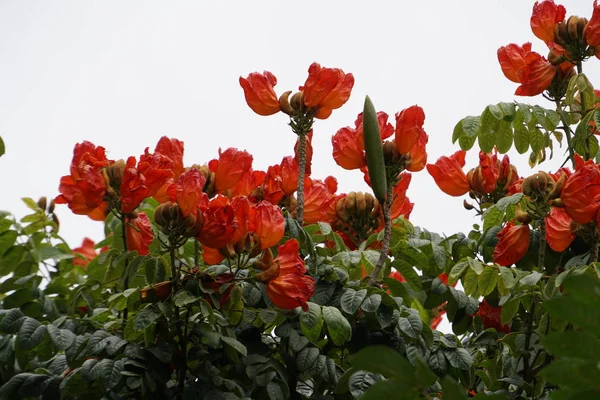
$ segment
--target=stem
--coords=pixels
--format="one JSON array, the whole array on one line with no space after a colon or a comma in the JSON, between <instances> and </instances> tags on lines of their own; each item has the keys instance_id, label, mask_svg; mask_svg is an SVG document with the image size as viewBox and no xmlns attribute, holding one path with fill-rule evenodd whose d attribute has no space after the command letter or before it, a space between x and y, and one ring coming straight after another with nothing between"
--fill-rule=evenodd
<instances>
[{"instance_id":1,"label":"stem","mask_svg":"<svg viewBox=\"0 0 600 400\"><path fill-rule=\"evenodd\" d=\"M296 218L300 226L303 226L304 202L304 184L306 164L306 133L301 131L298 135L299 144L298 149L298 174L297 197L297 216Z\"/></svg>"},{"instance_id":2,"label":"stem","mask_svg":"<svg viewBox=\"0 0 600 400\"><path fill-rule=\"evenodd\" d=\"M388 255L391 236L391 207L393 196L393 186L388 182L386 198L384 203L382 204L382 208L384 219L384 234L380 256L370 278L369 284L372 286L376 285L377 278L384 265Z\"/></svg>"},{"instance_id":3,"label":"stem","mask_svg":"<svg viewBox=\"0 0 600 400\"><path fill-rule=\"evenodd\" d=\"M568 123L564 117L562 108L561 107L560 100L557 99L555 102L556 104L556 110L559 115L562 122L564 126L565 135L568 149L569 153L569 157L571 161L573 169L575 168L574 150L571 144L572 135L572 131Z\"/></svg>"},{"instance_id":4,"label":"stem","mask_svg":"<svg viewBox=\"0 0 600 400\"><path fill-rule=\"evenodd\" d=\"M542 269L544 266L545 257L546 249L546 226L544 217L541 221L540 226L540 235L538 259L538 268Z\"/></svg>"},{"instance_id":5,"label":"stem","mask_svg":"<svg viewBox=\"0 0 600 400\"><path fill-rule=\"evenodd\" d=\"M524 365L523 374L523 378L528 384L535 380L535 375L533 372L532 364L530 362L530 355L529 349L531 341L531 337L533 332L534 317L535 311L535 299L532 299L532 303L529 311L529 315L526 335L525 340L525 345L524 347L525 353L523 356Z\"/></svg>"},{"instance_id":6,"label":"stem","mask_svg":"<svg viewBox=\"0 0 600 400\"><path fill-rule=\"evenodd\" d=\"M127 239L126 228L126 217L122 214L120 218L122 223L122 239L124 251L128 251ZM123 283L123 291L127 290L129 285L129 274L128 267L129 261L127 257L125 259L125 264L124 273L126 274ZM127 323L128 317L128 309L126 306L123 311L123 329Z\"/></svg>"},{"instance_id":7,"label":"stem","mask_svg":"<svg viewBox=\"0 0 600 400\"><path fill-rule=\"evenodd\" d=\"M596 242L592 247L590 251L590 255L589 262L590 264L598 261L598 243Z\"/></svg>"},{"instance_id":8,"label":"stem","mask_svg":"<svg viewBox=\"0 0 600 400\"><path fill-rule=\"evenodd\" d=\"M177 368L178 383L177 394L177 399L182 400L185 388L185 378L187 370L187 344L186 335L184 335L182 327L182 322L180 318L180 310L178 306L174 306L174 314L176 319L175 323L178 337L179 337L179 343L181 359ZM178 272L175 266L175 251L176 249L172 244L169 248L173 286L175 292L177 290L178 280Z\"/></svg>"}]
</instances>

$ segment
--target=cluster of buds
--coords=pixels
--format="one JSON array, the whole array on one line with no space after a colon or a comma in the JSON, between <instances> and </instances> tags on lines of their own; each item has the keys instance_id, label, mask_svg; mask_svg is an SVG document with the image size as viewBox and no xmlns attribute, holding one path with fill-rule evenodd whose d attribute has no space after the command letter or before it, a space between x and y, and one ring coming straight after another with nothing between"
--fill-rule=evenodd
<instances>
[{"instance_id":1,"label":"cluster of buds","mask_svg":"<svg viewBox=\"0 0 600 400\"><path fill-rule=\"evenodd\" d=\"M548 173L540 171L524 179L522 185L523 194L529 197L534 201L539 200L545 201L545 202L554 200L559 198L563 187L566 181L567 177L564 173L556 180Z\"/></svg>"},{"instance_id":2,"label":"cluster of buds","mask_svg":"<svg viewBox=\"0 0 600 400\"><path fill-rule=\"evenodd\" d=\"M55 201L53 200L52 199L48 205L47 197L43 196L38 200L37 204L39 208L47 213L53 223L55 224L56 228L51 228L57 232L58 232L58 230L60 225L58 217L54 213L55 205Z\"/></svg>"},{"instance_id":3,"label":"cluster of buds","mask_svg":"<svg viewBox=\"0 0 600 400\"><path fill-rule=\"evenodd\" d=\"M161 231L166 235L172 235L175 237L183 237L188 238L197 236L202 228L204 221L203 215L200 213L187 215L185 218L180 207L177 203L166 202L160 205L155 209L154 216L155 223L159 226Z\"/></svg>"},{"instance_id":4,"label":"cluster of buds","mask_svg":"<svg viewBox=\"0 0 600 400\"><path fill-rule=\"evenodd\" d=\"M568 52L569 60L575 62L580 61L588 57L595 55L596 51L593 46L588 47L585 32L589 22L587 18L575 16L571 16L565 21L558 22L555 26L554 31L554 37L555 43L561 46ZM567 60L566 56L556 49L552 49L548 57L548 61L555 65L558 65Z\"/></svg>"},{"instance_id":5,"label":"cluster of buds","mask_svg":"<svg viewBox=\"0 0 600 400\"><path fill-rule=\"evenodd\" d=\"M121 159L116 161L112 164L102 169L102 172L106 186L106 190L109 195L116 197L118 197L123 179L126 165L124 160Z\"/></svg>"},{"instance_id":6,"label":"cluster of buds","mask_svg":"<svg viewBox=\"0 0 600 400\"><path fill-rule=\"evenodd\" d=\"M292 95L292 91L285 91L279 98L279 102L282 112L292 117L297 115L304 114L309 110L304 104L303 91L297 92Z\"/></svg>"},{"instance_id":7,"label":"cluster of buds","mask_svg":"<svg viewBox=\"0 0 600 400\"><path fill-rule=\"evenodd\" d=\"M357 246L373 234L382 224L382 218L380 205L377 199L372 195L368 193L356 192L350 192L345 196L339 198L335 204L335 213L337 218L333 221L332 226L335 230L342 232L348 236Z\"/></svg>"},{"instance_id":8,"label":"cluster of buds","mask_svg":"<svg viewBox=\"0 0 600 400\"><path fill-rule=\"evenodd\" d=\"M203 192L210 198L214 197L217 193L216 187L215 182L216 184L216 173L211 171L208 165L201 166L194 164L188 169L196 169L206 178L206 182L203 188Z\"/></svg>"},{"instance_id":9,"label":"cluster of buds","mask_svg":"<svg viewBox=\"0 0 600 400\"><path fill-rule=\"evenodd\" d=\"M218 249L219 253L226 258L233 258L239 255L246 254L251 258L255 257L259 255L261 251L260 238L256 232L248 232L237 242L234 244L229 243L225 246Z\"/></svg>"},{"instance_id":10,"label":"cluster of buds","mask_svg":"<svg viewBox=\"0 0 600 400\"><path fill-rule=\"evenodd\" d=\"M398 177L401 172L405 170L410 166L412 162L412 158L410 153L401 154L398 150L395 139L389 141L384 141L382 147L384 159L384 163L386 167L386 169L390 170L390 175L394 181Z\"/></svg>"},{"instance_id":11,"label":"cluster of buds","mask_svg":"<svg viewBox=\"0 0 600 400\"><path fill-rule=\"evenodd\" d=\"M491 157L486 157L492 165L486 165L481 161L479 166L468 171L467 175L467 179L470 189L469 193L471 197L481 199L483 203L490 202L495 202L506 194L511 186L519 179L518 173L515 166L509 163L507 158L501 161L497 160L495 156Z\"/></svg>"}]
</instances>

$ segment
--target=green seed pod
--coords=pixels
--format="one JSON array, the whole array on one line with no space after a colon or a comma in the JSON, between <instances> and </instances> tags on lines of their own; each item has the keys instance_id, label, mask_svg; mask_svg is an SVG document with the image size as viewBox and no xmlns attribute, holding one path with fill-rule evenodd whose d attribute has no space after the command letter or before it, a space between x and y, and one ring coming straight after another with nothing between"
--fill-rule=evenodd
<instances>
[{"instance_id":1,"label":"green seed pod","mask_svg":"<svg viewBox=\"0 0 600 400\"><path fill-rule=\"evenodd\" d=\"M366 158L372 189L376 199L382 203L386 200L387 186L384 159L378 121L376 112L372 102L367 95L364 102L363 116L364 146L365 148Z\"/></svg>"}]
</instances>

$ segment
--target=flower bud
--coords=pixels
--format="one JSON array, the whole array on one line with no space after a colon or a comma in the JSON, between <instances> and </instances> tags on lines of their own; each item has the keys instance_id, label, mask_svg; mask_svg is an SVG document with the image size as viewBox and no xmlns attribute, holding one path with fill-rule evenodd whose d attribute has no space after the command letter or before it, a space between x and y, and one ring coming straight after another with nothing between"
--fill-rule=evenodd
<instances>
[{"instance_id":1,"label":"flower bud","mask_svg":"<svg viewBox=\"0 0 600 400\"><path fill-rule=\"evenodd\" d=\"M522 186L524 194L528 196L533 198L540 197L546 197L548 193L552 192L555 186L554 178L545 172L541 171L524 179Z\"/></svg>"},{"instance_id":2,"label":"flower bud","mask_svg":"<svg viewBox=\"0 0 600 400\"><path fill-rule=\"evenodd\" d=\"M231 244L227 244L226 246L218 249L218 251L221 255L227 259L227 258L231 258L236 256L236 252L233 245Z\"/></svg>"},{"instance_id":3,"label":"flower bud","mask_svg":"<svg viewBox=\"0 0 600 400\"><path fill-rule=\"evenodd\" d=\"M293 91L286 91L280 96L279 101L280 107L283 112L290 116L294 116L294 110L290 104L289 97L292 92Z\"/></svg>"},{"instance_id":4,"label":"flower bud","mask_svg":"<svg viewBox=\"0 0 600 400\"><path fill-rule=\"evenodd\" d=\"M255 280L262 283L266 283L278 277L279 275L280 266L277 264L272 264L269 268L255 275Z\"/></svg>"},{"instance_id":5,"label":"flower bud","mask_svg":"<svg viewBox=\"0 0 600 400\"><path fill-rule=\"evenodd\" d=\"M532 217L526 212L522 210L519 208L517 208L515 212L515 218L520 222L523 224L528 224L532 221Z\"/></svg>"},{"instance_id":6,"label":"flower bud","mask_svg":"<svg viewBox=\"0 0 600 400\"><path fill-rule=\"evenodd\" d=\"M366 211L366 202L364 193L360 192L356 192L356 206L357 214L360 215L369 215Z\"/></svg>"},{"instance_id":7,"label":"flower bud","mask_svg":"<svg viewBox=\"0 0 600 400\"><path fill-rule=\"evenodd\" d=\"M464 201L463 199L463 207L467 210L473 210L474 208L474 206L465 199Z\"/></svg>"},{"instance_id":8,"label":"flower bud","mask_svg":"<svg viewBox=\"0 0 600 400\"><path fill-rule=\"evenodd\" d=\"M571 40L576 42L578 39L578 27L579 17L575 16L570 16L567 21L567 30L569 37Z\"/></svg>"},{"instance_id":9,"label":"flower bud","mask_svg":"<svg viewBox=\"0 0 600 400\"><path fill-rule=\"evenodd\" d=\"M551 49L547 57L549 62L553 65L559 65L565 61L566 61L566 59L565 55L555 49Z\"/></svg>"},{"instance_id":10,"label":"flower bud","mask_svg":"<svg viewBox=\"0 0 600 400\"><path fill-rule=\"evenodd\" d=\"M561 194L562 190L567 179L567 175L563 172L559 178L551 192L547 195L549 200L553 200L559 198Z\"/></svg>"},{"instance_id":11,"label":"flower bud","mask_svg":"<svg viewBox=\"0 0 600 400\"><path fill-rule=\"evenodd\" d=\"M40 197L37 203L38 207L43 210L45 210L47 205L47 199L45 196L41 196L43 197Z\"/></svg>"},{"instance_id":12,"label":"flower bud","mask_svg":"<svg viewBox=\"0 0 600 400\"><path fill-rule=\"evenodd\" d=\"M345 200L345 208L347 212L351 215L355 213L356 211L356 192L349 192Z\"/></svg>"},{"instance_id":13,"label":"flower bud","mask_svg":"<svg viewBox=\"0 0 600 400\"><path fill-rule=\"evenodd\" d=\"M304 105L303 92L298 92L291 96L290 104L291 108L296 111L301 111L304 107Z\"/></svg>"},{"instance_id":14,"label":"flower bud","mask_svg":"<svg viewBox=\"0 0 600 400\"><path fill-rule=\"evenodd\" d=\"M267 249L265 250L264 250L262 255L259 260L257 260L255 267L259 269L264 271L268 269L272 266L273 262L273 255L271 249Z\"/></svg>"},{"instance_id":15,"label":"flower bud","mask_svg":"<svg viewBox=\"0 0 600 400\"><path fill-rule=\"evenodd\" d=\"M350 217L345 207L346 198L342 196L336 203L336 217L343 222L348 222L348 221Z\"/></svg>"},{"instance_id":16,"label":"flower bud","mask_svg":"<svg viewBox=\"0 0 600 400\"><path fill-rule=\"evenodd\" d=\"M114 194L119 193L125 169L125 161L121 159L104 168L103 173L105 178L107 189L110 193L110 189L112 189Z\"/></svg>"},{"instance_id":17,"label":"flower bud","mask_svg":"<svg viewBox=\"0 0 600 400\"><path fill-rule=\"evenodd\" d=\"M55 208L55 204L54 200L51 200L49 206L48 204L47 212L48 214L52 214Z\"/></svg>"}]
</instances>

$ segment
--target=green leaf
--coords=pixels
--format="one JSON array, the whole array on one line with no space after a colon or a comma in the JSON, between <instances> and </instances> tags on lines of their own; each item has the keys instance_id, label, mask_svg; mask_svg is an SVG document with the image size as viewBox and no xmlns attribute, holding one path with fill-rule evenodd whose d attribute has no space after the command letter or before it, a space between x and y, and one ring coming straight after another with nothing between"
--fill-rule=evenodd
<instances>
[{"instance_id":1,"label":"green leaf","mask_svg":"<svg viewBox=\"0 0 600 400\"><path fill-rule=\"evenodd\" d=\"M178 307L183 307L189 304L191 304L199 300L199 297L191 295L191 294L184 289L182 289L175 294L174 299L175 305Z\"/></svg>"},{"instance_id":2,"label":"green leaf","mask_svg":"<svg viewBox=\"0 0 600 400\"><path fill-rule=\"evenodd\" d=\"M381 374L390 379L396 379L408 383L413 383L415 370L408 360L395 351L386 346L373 345L364 348L350 357L350 361L353 367L360 370Z\"/></svg>"},{"instance_id":3,"label":"green leaf","mask_svg":"<svg viewBox=\"0 0 600 400\"><path fill-rule=\"evenodd\" d=\"M353 289L348 288L344 292L340 300L342 310L346 313L352 315L356 313L360 307L367 294L367 289L362 289L357 291Z\"/></svg>"},{"instance_id":4,"label":"green leaf","mask_svg":"<svg viewBox=\"0 0 600 400\"><path fill-rule=\"evenodd\" d=\"M413 399L420 399L422 398L420 394L410 386L403 382L400 382L396 380L387 380L385 381L380 381L376 382L366 390L366 392L359 398L362 400L376 400L397 398L398 394L402 392L402 399L410 400Z\"/></svg>"},{"instance_id":5,"label":"green leaf","mask_svg":"<svg viewBox=\"0 0 600 400\"><path fill-rule=\"evenodd\" d=\"M0 139L0 156L4 155L6 150L4 141L3 140L1 136Z\"/></svg>"},{"instance_id":6,"label":"green leaf","mask_svg":"<svg viewBox=\"0 0 600 400\"><path fill-rule=\"evenodd\" d=\"M221 340L226 344L244 356L247 356L247 351L246 346L245 346L235 338L225 336L221 336Z\"/></svg>"},{"instance_id":7,"label":"green leaf","mask_svg":"<svg viewBox=\"0 0 600 400\"><path fill-rule=\"evenodd\" d=\"M296 358L296 364L298 368L301 372L311 369L317 360L320 353L318 348L312 347L307 347L298 354Z\"/></svg>"},{"instance_id":8,"label":"green leaf","mask_svg":"<svg viewBox=\"0 0 600 400\"><path fill-rule=\"evenodd\" d=\"M143 331L147 328L154 323L154 321L160 316L151 306L145 308L141 310L136 314L133 327L135 332L139 332Z\"/></svg>"},{"instance_id":9,"label":"green leaf","mask_svg":"<svg viewBox=\"0 0 600 400\"><path fill-rule=\"evenodd\" d=\"M512 145L513 141L513 132L511 123L504 120L500 122L498 127L495 133L495 142L498 152L502 154L507 153L510 149Z\"/></svg>"},{"instance_id":10,"label":"green leaf","mask_svg":"<svg viewBox=\"0 0 600 400\"><path fill-rule=\"evenodd\" d=\"M462 150L470 150L473 146L477 137L477 133L479 129L480 120L480 116L470 116L465 118L457 123L461 125L460 130L462 131L462 135L458 138L459 144Z\"/></svg>"},{"instance_id":11,"label":"green leaf","mask_svg":"<svg viewBox=\"0 0 600 400\"><path fill-rule=\"evenodd\" d=\"M392 266L399 271L413 290L418 291L422 290L422 283L420 277L414 269L412 265L405 261L400 259L393 260Z\"/></svg>"},{"instance_id":12,"label":"green leaf","mask_svg":"<svg viewBox=\"0 0 600 400\"><path fill-rule=\"evenodd\" d=\"M525 276L519 280L519 284L526 286L536 286L539 281L542 277L544 275L536 271L532 271L531 273Z\"/></svg>"},{"instance_id":13,"label":"green leaf","mask_svg":"<svg viewBox=\"0 0 600 400\"><path fill-rule=\"evenodd\" d=\"M4 254L8 249L14 245L18 236L17 232L13 230L7 230L9 231L5 231L0 234L0 255Z\"/></svg>"},{"instance_id":14,"label":"green leaf","mask_svg":"<svg viewBox=\"0 0 600 400\"><path fill-rule=\"evenodd\" d=\"M311 342L316 343L320 340L321 332L323 325L322 309L320 305L311 302L307 302L308 307L308 311L301 313L299 318L300 322L301 329L303 333Z\"/></svg>"},{"instance_id":15,"label":"green leaf","mask_svg":"<svg viewBox=\"0 0 600 400\"><path fill-rule=\"evenodd\" d=\"M516 281L513 272L509 268L501 266L499 269L502 283L506 289L510 289L514 286Z\"/></svg>"},{"instance_id":16,"label":"green leaf","mask_svg":"<svg viewBox=\"0 0 600 400\"><path fill-rule=\"evenodd\" d=\"M74 343L76 339L76 335L68 329L61 329L52 324L48 324L46 327L49 335L52 342L59 350L63 351L67 349Z\"/></svg>"},{"instance_id":17,"label":"green leaf","mask_svg":"<svg viewBox=\"0 0 600 400\"><path fill-rule=\"evenodd\" d=\"M400 317L398 322L398 326L403 333L412 338L415 339L420 335L423 329L423 324L421 319L419 315L410 313L407 317Z\"/></svg>"},{"instance_id":18,"label":"green leaf","mask_svg":"<svg viewBox=\"0 0 600 400\"><path fill-rule=\"evenodd\" d=\"M592 334L584 331L574 332L576 331L568 331L566 332L558 332L550 333L543 341L544 345L549 352L555 356L562 357L568 357L585 359L591 361L600 360L600 339Z\"/></svg>"},{"instance_id":19,"label":"green leaf","mask_svg":"<svg viewBox=\"0 0 600 400\"><path fill-rule=\"evenodd\" d=\"M452 284L460 279L460 278L467 269L469 266L467 259L463 259L460 261L451 269L448 280L449 284Z\"/></svg>"},{"instance_id":20,"label":"green leaf","mask_svg":"<svg viewBox=\"0 0 600 400\"><path fill-rule=\"evenodd\" d=\"M440 382L442 386L443 392L443 400L466 400L465 391L459 384L450 377L446 376L447 377L442 378Z\"/></svg>"},{"instance_id":21,"label":"green leaf","mask_svg":"<svg viewBox=\"0 0 600 400\"><path fill-rule=\"evenodd\" d=\"M31 349L35 347L42 342L47 332L46 326L41 324L40 322L33 318L26 318L23 322L19 330L18 338L19 344L23 349Z\"/></svg>"},{"instance_id":22,"label":"green leaf","mask_svg":"<svg viewBox=\"0 0 600 400\"><path fill-rule=\"evenodd\" d=\"M486 266L479 277L477 286L479 290L479 295L486 296L492 292L496 286L497 283L498 273L497 269L492 266Z\"/></svg>"},{"instance_id":23,"label":"green leaf","mask_svg":"<svg viewBox=\"0 0 600 400\"><path fill-rule=\"evenodd\" d=\"M486 231L493 226L497 226L501 225L504 219L504 212L497 207L493 206L489 208L484 212L483 221L483 230Z\"/></svg>"},{"instance_id":24,"label":"green leaf","mask_svg":"<svg viewBox=\"0 0 600 400\"><path fill-rule=\"evenodd\" d=\"M520 299L511 299L502 305L501 316L501 324L506 324L513 319L518 311L520 303Z\"/></svg>"},{"instance_id":25,"label":"green leaf","mask_svg":"<svg viewBox=\"0 0 600 400\"><path fill-rule=\"evenodd\" d=\"M565 358L556 360L541 371L540 374L543 378L552 383L561 387L562 389L569 388L580 390L588 388L593 390L600 391L600 371L598 368L598 360L583 360L571 358Z\"/></svg>"},{"instance_id":26,"label":"green leaf","mask_svg":"<svg viewBox=\"0 0 600 400\"><path fill-rule=\"evenodd\" d=\"M519 124L514 127L514 140L515 148L519 154L525 154L529 150L530 140L530 133L527 127L522 124Z\"/></svg>"},{"instance_id":27,"label":"green leaf","mask_svg":"<svg viewBox=\"0 0 600 400\"><path fill-rule=\"evenodd\" d=\"M340 346L351 339L352 333L352 329L350 324L348 321L337 308L328 306L323 306L322 310L323 314L323 318L327 327L328 335L335 345Z\"/></svg>"},{"instance_id":28,"label":"green leaf","mask_svg":"<svg viewBox=\"0 0 600 400\"><path fill-rule=\"evenodd\" d=\"M382 297L381 295L377 293L373 293L365 299L366 300L362 303L361 308L366 312L376 312L380 305L381 305Z\"/></svg>"},{"instance_id":29,"label":"green leaf","mask_svg":"<svg viewBox=\"0 0 600 400\"><path fill-rule=\"evenodd\" d=\"M543 149L546 145L546 136L537 128L535 128L530 131L530 142L531 148L533 153L537 153Z\"/></svg>"},{"instance_id":30,"label":"green leaf","mask_svg":"<svg viewBox=\"0 0 600 400\"><path fill-rule=\"evenodd\" d=\"M457 348L450 350L444 350L444 354L452 367L463 370L467 370L472 367L473 362L473 358L466 349L462 348Z\"/></svg>"}]
</instances>

